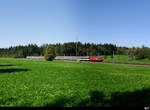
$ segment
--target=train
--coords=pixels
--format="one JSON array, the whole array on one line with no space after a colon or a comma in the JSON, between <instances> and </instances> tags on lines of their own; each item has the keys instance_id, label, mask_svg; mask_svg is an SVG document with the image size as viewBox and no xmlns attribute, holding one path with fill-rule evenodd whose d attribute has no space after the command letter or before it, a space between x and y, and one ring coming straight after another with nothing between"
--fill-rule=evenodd
<instances>
[{"instance_id":1,"label":"train","mask_svg":"<svg viewBox=\"0 0 150 110\"><path fill-rule=\"evenodd\" d=\"M98 62L103 62L103 58L99 56L57 56L56 55L55 60L62 60L75 61L85 61Z\"/></svg>"},{"instance_id":2,"label":"train","mask_svg":"<svg viewBox=\"0 0 150 110\"><path fill-rule=\"evenodd\" d=\"M99 56L57 56L56 55L55 60L60 60L73 61L85 61L98 62L103 62L103 58ZM27 56L27 59L42 60L46 60L44 58L44 56Z\"/></svg>"},{"instance_id":3,"label":"train","mask_svg":"<svg viewBox=\"0 0 150 110\"><path fill-rule=\"evenodd\" d=\"M90 56L89 61L102 62L103 62L103 58L101 57L91 57Z\"/></svg>"}]
</instances>

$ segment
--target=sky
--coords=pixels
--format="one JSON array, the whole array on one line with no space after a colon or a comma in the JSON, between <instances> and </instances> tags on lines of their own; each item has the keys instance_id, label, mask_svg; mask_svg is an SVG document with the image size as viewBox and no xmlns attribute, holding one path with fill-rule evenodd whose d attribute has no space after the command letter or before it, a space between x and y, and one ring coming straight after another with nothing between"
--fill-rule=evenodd
<instances>
[{"instance_id":1,"label":"sky","mask_svg":"<svg viewBox=\"0 0 150 110\"><path fill-rule=\"evenodd\" d=\"M34 44L40 45L48 43L57 43L72 42L79 41L83 43L87 42L92 43L112 43L118 46L128 46L126 47L139 46L144 45L150 47L150 0L0 0L0 48L4 48L12 46L21 45L25 45L33 43Z\"/></svg>"}]
</instances>

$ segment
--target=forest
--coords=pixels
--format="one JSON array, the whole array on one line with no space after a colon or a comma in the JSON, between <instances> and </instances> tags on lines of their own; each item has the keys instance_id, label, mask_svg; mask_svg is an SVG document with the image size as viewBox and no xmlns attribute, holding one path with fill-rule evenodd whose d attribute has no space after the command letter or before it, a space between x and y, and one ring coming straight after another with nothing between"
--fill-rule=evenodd
<instances>
[{"instance_id":1,"label":"forest","mask_svg":"<svg viewBox=\"0 0 150 110\"><path fill-rule=\"evenodd\" d=\"M44 44L41 46L36 45L38 44L31 44L23 46L21 45L12 47L12 46L8 48L0 48L0 57L6 57L21 58L25 58L27 56L43 56L45 51L45 48L49 45L53 46L55 49L56 56L76 56L76 50L77 52L77 56L91 56L108 55L112 55L114 51L115 54L126 54L126 53L129 48L125 47L117 47L116 45L112 44L98 44L90 43L72 42L68 42L66 43L62 43L64 44L59 43L53 44Z\"/></svg>"},{"instance_id":2,"label":"forest","mask_svg":"<svg viewBox=\"0 0 150 110\"><path fill-rule=\"evenodd\" d=\"M123 47L119 46L119 47L114 44L107 44L109 43L101 44L88 43L74 42L68 42L64 43L48 44L44 44L40 46L39 46L36 44L29 44L24 46L22 45L12 47L12 46L8 48L0 48L0 57L4 57L21 58L26 58L26 56L44 56L45 50L48 45L50 45L54 47L56 56L92 56L110 55L114 55L112 54L119 55L127 55L130 57L135 57L138 59L150 58L150 48L143 46L141 48L139 47L133 47L131 48L127 47Z\"/></svg>"}]
</instances>

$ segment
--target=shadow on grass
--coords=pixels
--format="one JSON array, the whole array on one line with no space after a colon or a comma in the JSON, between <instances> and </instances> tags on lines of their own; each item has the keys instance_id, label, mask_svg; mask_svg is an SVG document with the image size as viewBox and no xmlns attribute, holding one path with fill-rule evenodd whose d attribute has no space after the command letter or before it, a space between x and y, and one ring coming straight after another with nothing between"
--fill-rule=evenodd
<instances>
[{"instance_id":1,"label":"shadow on grass","mask_svg":"<svg viewBox=\"0 0 150 110\"><path fill-rule=\"evenodd\" d=\"M118 107L139 107L150 106L150 89L146 88L142 89L144 90L139 90L132 92L115 92L111 94L111 98L110 99L106 99L106 96L102 93L104 92L96 91L91 92L90 97L89 99L86 99L80 102L77 106L92 106L92 107L96 106L100 106L105 107L103 106Z\"/></svg>"},{"instance_id":2,"label":"shadow on grass","mask_svg":"<svg viewBox=\"0 0 150 110\"><path fill-rule=\"evenodd\" d=\"M50 104L45 105L45 107L63 107L67 105L65 104L68 104L74 107L141 107L150 106L150 89L146 88L142 89L144 90L139 90L132 92L126 91L128 92L115 92L111 94L111 98L108 99L104 94L103 92L99 91L91 91L90 93L90 97L86 99L82 100L78 103L75 104L74 101L75 101L74 98L70 97L71 98L59 97L58 96L57 100L53 101L55 102Z\"/></svg>"},{"instance_id":3,"label":"shadow on grass","mask_svg":"<svg viewBox=\"0 0 150 110\"><path fill-rule=\"evenodd\" d=\"M85 99L80 102L76 105L74 106L79 107L91 107L102 106L106 104L105 96L103 92L97 91L91 91L90 94L90 98Z\"/></svg>"},{"instance_id":4,"label":"shadow on grass","mask_svg":"<svg viewBox=\"0 0 150 110\"><path fill-rule=\"evenodd\" d=\"M16 65L9 64L5 65L1 65L0 63L0 67L9 66L14 66Z\"/></svg>"},{"instance_id":5,"label":"shadow on grass","mask_svg":"<svg viewBox=\"0 0 150 110\"><path fill-rule=\"evenodd\" d=\"M6 73L19 72L24 72L22 71L26 72L24 71L29 71L29 69L0 69L0 73Z\"/></svg>"}]
</instances>

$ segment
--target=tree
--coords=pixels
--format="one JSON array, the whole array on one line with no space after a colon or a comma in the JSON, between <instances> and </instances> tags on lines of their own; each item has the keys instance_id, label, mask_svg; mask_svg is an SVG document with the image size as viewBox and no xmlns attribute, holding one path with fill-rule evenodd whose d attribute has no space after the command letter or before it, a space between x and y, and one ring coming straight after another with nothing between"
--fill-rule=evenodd
<instances>
[{"instance_id":1,"label":"tree","mask_svg":"<svg viewBox=\"0 0 150 110\"><path fill-rule=\"evenodd\" d=\"M136 59L142 59L149 58L150 56L150 48L146 47L143 45L142 48L141 48L137 50L135 55Z\"/></svg>"},{"instance_id":2,"label":"tree","mask_svg":"<svg viewBox=\"0 0 150 110\"><path fill-rule=\"evenodd\" d=\"M137 48L136 50L135 47L131 48L130 48L128 52L128 56L133 59L136 54L137 53L139 49Z\"/></svg>"},{"instance_id":3,"label":"tree","mask_svg":"<svg viewBox=\"0 0 150 110\"><path fill-rule=\"evenodd\" d=\"M128 48L126 47L117 47L117 54L120 55L126 55L127 53Z\"/></svg>"},{"instance_id":4,"label":"tree","mask_svg":"<svg viewBox=\"0 0 150 110\"><path fill-rule=\"evenodd\" d=\"M56 54L55 56L55 50L53 46L52 45L48 45L46 48L44 58L45 56L45 60L50 61L51 61L55 58Z\"/></svg>"},{"instance_id":5,"label":"tree","mask_svg":"<svg viewBox=\"0 0 150 110\"><path fill-rule=\"evenodd\" d=\"M55 52L57 56L63 56L63 51L62 46L59 42L59 44L56 44L55 47Z\"/></svg>"},{"instance_id":6,"label":"tree","mask_svg":"<svg viewBox=\"0 0 150 110\"><path fill-rule=\"evenodd\" d=\"M89 56L106 55L112 55L114 51L114 54L118 53L116 54L120 55L121 54L126 55L126 54L129 49L130 48L122 47L117 47L116 45L110 44L100 44L88 43L84 43L84 44L80 42L65 42L67 43L59 44L61 43L53 44L43 44L43 45L39 47L39 46L35 44L31 44L24 46L19 45L19 46L12 47L12 46L9 48L0 48L0 57L15 57L26 58L26 56L44 56L46 48L49 45L53 46L54 50L55 50L55 54L58 56L64 56L62 55L69 56L76 56L76 51L77 49L77 56ZM134 56L135 53L130 52L130 54L128 55ZM77 44L77 48L76 49L76 44Z\"/></svg>"}]
</instances>

